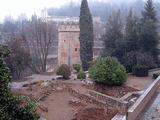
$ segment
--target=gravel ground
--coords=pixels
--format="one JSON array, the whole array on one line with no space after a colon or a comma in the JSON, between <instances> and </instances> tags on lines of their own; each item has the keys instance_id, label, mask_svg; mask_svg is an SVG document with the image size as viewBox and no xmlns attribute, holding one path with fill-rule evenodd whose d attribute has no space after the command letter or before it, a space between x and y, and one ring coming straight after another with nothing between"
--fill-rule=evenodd
<instances>
[{"instance_id":1,"label":"gravel ground","mask_svg":"<svg viewBox=\"0 0 160 120\"><path fill-rule=\"evenodd\" d=\"M150 107L145 113L141 120L160 120L160 92L159 94L156 98L153 103Z\"/></svg>"},{"instance_id":2,"label":"gravel ground","mask_svg":"<svg viewBox=\"0 0 160 120\"><path fill-rule=\"evenodd\" d=\"M144 90L148 88L150 84L151 84L155 81L152 79L152 76L144 77L138 77L131 75L130 76L129 74L128 79L126 83L126 87L127 86L140 90Z\"/></svg>"},{"instance_id":3,"label":"gravel ground","mask_svg":"<svg viewBox=\"0 0 160 120\"><path fill-rule=\"evenodd\" d=\"M43 80L44 81L51 80L57 76L55 75L45 75L35 74L26 78L27 80L26 81L18 82L12 82L10 85L12 90L16 90L21 89L24 84L28 84L34 82L42 81Z\"/></svg>"}]
</instances>

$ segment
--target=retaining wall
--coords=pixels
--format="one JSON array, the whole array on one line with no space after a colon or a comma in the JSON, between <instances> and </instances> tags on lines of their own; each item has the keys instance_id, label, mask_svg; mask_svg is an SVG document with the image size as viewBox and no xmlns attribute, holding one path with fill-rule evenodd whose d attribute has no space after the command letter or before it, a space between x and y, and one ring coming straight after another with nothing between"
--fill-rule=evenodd
<instances>
[{"instance_id":1,"label":"retaining wall","mask_svg":"<svg viewBox=\"0 0 160 120\"><path fill-rule=\"evenodd\" d=\"M63 83L54 83L53 85L52 83L52 88L56 89L58 88L62 88L60 89L68 92L69 92L69 93L83 101L93 104L97 105L98 106L103 108L110 109L114 108L114 109L118 110L119 113L124 114L127 112L129 105L129 103L119 99L109 96L106 95L92 90L88 90L86 93L82 93L78 90L74 89L71 87L73 84Z\"/></svg>"},{"instance_id":2,"label":"retaining wall","mask_svg":"<svg viewBox=\"0 0 160 120\"><path fill-rule=\"evenodd\" d=\"M77 91L72 89L73 88L65 88L65 90L72 94L74 96L78 98L83 101L93 104L94 104L100 107L108 109L110 107L106 105L105 102L98 100L97 100L89 95L85 94L82 94Z\"/></svg>"},{"instance_id":3,"label":"retaining wall","mask_svg":"<svg viewBox=\"0 0 160 120\"><path fill-rule=\"evenodd\" d=\"M122 115L118 114L111 119L112 120L127 120L125 115Z\"/></svg>"},{"instance_id":4,"label":"retaining wall","mask_svg":"<svg viewBox=\"0 0 160 120\"><path fill-rule=\"evenodd\" d=\"M128 110L127 115L127 120L135 120L138 116L141 112L142 113L144 109L145 109L147 104L149 103L151 99L154 95L159 87L160 81L160 75L148 88L139 98L133 106Z\"/></svg>"},{"instance_id":5,"label":"retaining wall","mask_svg":"<svg viewBox=\"0 0 160 120\"><path fill-rule=\"evenodd\" d=\"M110 96L105 95L95 91L89 91L89 94L97 100L100 100L104 102L107 106L115 108L119 111L119 113L123 114L127 112L129 105L129 103L125 101L122 101L116 98L114 98Z\"/></svg>"},{"instance_id":6,"label":"retaining wall","mask_svg":"<svg viewBox=\"0 0 160 120\"><path fill-rule=\"evenodd\" d=\"M157 69L153 69L149 70L149 75L151 76L156 73L160 73L160 68L155 68Z\"/></svg>"},{"instance_id":7,"label":"retaining wall","mask_svg":"<svg viewBox=\"0 0 160 120\"><path fill-rule=\"evenodd\" d=\"M80 99L81 100L85 101L89 103L94 104L100 107L108 109L114 109L118 110L119 113L124 114L125 114L128 109L128 102L119 101L118 99L114 98L113 98L109 96L104 95L95 91L89 91L89 94L82 94L75 90L71 88L65 88L65 90L72 94L74 96Z\"/></svg>"}]
</instances>

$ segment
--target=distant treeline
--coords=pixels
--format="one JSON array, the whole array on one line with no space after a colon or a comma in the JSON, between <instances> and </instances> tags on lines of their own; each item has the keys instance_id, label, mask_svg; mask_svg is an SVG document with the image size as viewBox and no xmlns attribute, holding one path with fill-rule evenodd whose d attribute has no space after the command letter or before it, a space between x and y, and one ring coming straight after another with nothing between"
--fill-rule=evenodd
<instances>
[{"instance_id":1,"label":"distant treeline","mask_svg":"<svg viewBox=\"0 0 160 120\"><path fill-rule=\"evenodd\" d=\"M144 3L145 4L143 0L137 0L134 2L126 2L116 3L110 4L112 3L106 3L97 1L93 1L89 3L90 8L93 16L100 16L102 21L106 21L113 12L114 11L120 10L121 11L121 15L122 19L126 19L127 16L130 10L131 9L132 9L134 14L139 17L140 17L142 11L144 7ZM72 2L70 2L70 3L63 6L59 8L49 8L48 11L49 15L54 16L69 16L71 17L75 16L79 16L80 10L80 5ZM160 2L155 2L155 8L157 12L159 19L160 17Z\"/></svg>"}]
</instances>

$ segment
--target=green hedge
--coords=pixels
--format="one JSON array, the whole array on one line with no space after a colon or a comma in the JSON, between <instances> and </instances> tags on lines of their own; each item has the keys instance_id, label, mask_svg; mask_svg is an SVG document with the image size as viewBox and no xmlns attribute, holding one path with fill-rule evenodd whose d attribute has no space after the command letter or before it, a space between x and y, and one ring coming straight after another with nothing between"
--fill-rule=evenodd
<instances>
[{"instance_id":1,"label":"green hedge","mask_svg":"<svg viewBox=\"0 0 160 120\"><path fill-rule=\"evenodd\" d=\"M138 66L133 67L132 71L134 75L136 75L138 77L144 77L148 76L149 72L148 71L148 67L144 66L140 66L136 65Z\"/></svg>"}]
</instances>

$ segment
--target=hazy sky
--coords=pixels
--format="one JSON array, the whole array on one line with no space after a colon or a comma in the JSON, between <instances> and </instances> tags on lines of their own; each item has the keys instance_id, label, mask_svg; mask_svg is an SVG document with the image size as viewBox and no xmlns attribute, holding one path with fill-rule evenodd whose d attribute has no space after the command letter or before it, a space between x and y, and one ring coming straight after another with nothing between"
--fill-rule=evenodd
<instances>
[{"instance_id":1,"label":"hazy sky","mask_svg":"<svg viewBox=\"0 0 160 120\"><path fill-rule=\"evenodd\" d=\"M40 14L41 9L51 7L59 7L65 4L70 2L71 1L75 2L79 2L82 0L0 0L0 21L2 21L5 16L12 16L13 18L17 18L17 15L18 17L21 13L25 13L28 16L30 16L35 13L38 14ZM90 1L95 1L116 2L124 1L126 2L131 1L135 1L133 0L87 0ZM160 0L156 0L158 1Z\"/></svg>"},{"instance_id":2,"label":"hazy sky","mask_svg":"<svg viewBox=\"0 0 160 120\"><path fill-rule=\"evenodd\" d=\"M26 15L29 16L34 13L38 13L39 14L41 9L45 8L46 7L58 7L65 4L66 3L70 1L72 0L70 0L0 0L0 19L1 21L4 17L5 16L13 16L15 18L21 14L22 13L28 14ZM80 0L78 0L73 0L71 1L76 2Z\"/></svg>"}]
</instances>

